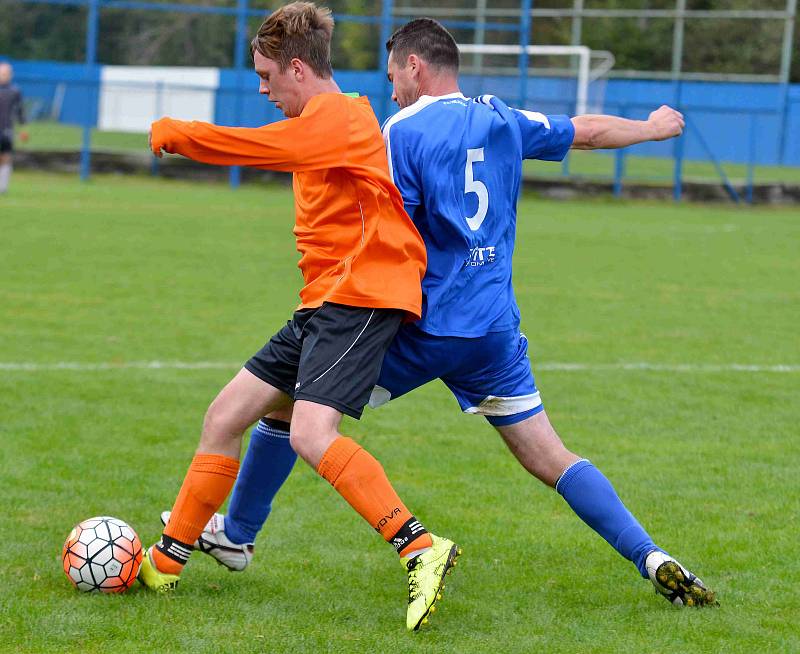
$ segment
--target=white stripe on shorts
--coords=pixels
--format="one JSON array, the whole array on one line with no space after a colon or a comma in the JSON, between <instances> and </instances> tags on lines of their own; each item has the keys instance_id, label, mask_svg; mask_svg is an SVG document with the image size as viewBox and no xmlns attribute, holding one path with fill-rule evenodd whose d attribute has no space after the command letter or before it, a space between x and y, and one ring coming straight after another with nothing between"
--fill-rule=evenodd
<instances>
[{"instance_id":1,"label":"white stripe on shorts","mask_svg":"<svg viewBox=\"0 0 800 654\"><path fill-rule=\"evenodd\" d=\"M538 390L536 393L521 396L507 397L487 396L477 407L473 406L464 410L464 413L488 416L504 416L513 415L536 408L542 405L542 401L539 394Z\"/></svg>"},{"instance_id":2,"label":"white stripe on shorts","mask_svg":"<svg viewBox=\"0 0 800 654\"><path fill-rule=\"evenodd\" d=\"M317 382L338 364L350 351L354 347L369 325L374 314L374 308L370 314L364 326L353 342L347 349L331 366L315 379L309 383L313 383L312 384ZM299 383L296 388L301 385ZM303 384L304 387L307 384Z\"/></svg>"}]
</instances>

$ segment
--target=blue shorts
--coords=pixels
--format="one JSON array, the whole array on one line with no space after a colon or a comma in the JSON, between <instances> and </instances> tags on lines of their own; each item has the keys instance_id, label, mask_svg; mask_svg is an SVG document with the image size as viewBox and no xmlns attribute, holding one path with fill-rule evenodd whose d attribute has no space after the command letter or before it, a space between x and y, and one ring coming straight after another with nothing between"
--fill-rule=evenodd
<instances>
[{"instance_id":1,"label":"blue shorts","mask_svg":"<svg viewBox=\"0 0 800 654\"><path fill-rule=\"evenodd\" d=\"M449 337L435 336L422 331L412 323L402 326L384 357L378 384L370 397L370 407L377 407L439 377L447 385L465 413L484 415L491 424L498 426L514 424L544 410L536 387L527 353L527 338L516 329L490 333L478 338Z\"/></svg>"}]
</instances>

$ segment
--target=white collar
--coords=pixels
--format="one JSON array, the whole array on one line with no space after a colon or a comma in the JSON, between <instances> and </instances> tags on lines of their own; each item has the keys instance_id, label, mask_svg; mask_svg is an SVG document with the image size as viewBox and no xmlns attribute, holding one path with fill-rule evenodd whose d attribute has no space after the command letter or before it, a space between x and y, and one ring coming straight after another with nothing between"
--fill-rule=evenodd
<instances>
[{"instance_id":1,"label":"white collar","mask_svg":"<svg viewBox=\"0 0 800 654\"><path fill-rule=\"evenodd\" d=\"M466 100L468 99L460 92L456 92L439 96L423 95L419 97L418 102L424 98L426 98L428 102L440 100L445 99L451 99L458 98Z\"/></svg>"}]
</instances>

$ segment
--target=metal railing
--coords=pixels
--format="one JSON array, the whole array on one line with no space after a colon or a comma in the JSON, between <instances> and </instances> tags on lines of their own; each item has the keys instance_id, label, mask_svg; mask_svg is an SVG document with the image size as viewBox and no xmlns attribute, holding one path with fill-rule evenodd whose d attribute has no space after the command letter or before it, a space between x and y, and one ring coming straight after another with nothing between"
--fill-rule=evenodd
<instances>
[{"instance_id":1,"label":"metal railing","mask_svg":"<svg viewBox=\"0 0 800 654\"><path fill-rule=\"evenodd\" d=\"M789 69L797 0L785 0L785 10L687 10L686 0L675 0L674 9L609 9L587 8L583 0L573 0L573 6L559 9L534 7L533 0L520 0L518 8L490 8L486 0L475 0L475 6L451 9L412 5L401 0L383 0L372 15L336 14L337 21L372 25L380 29L378 61L385 65L386 55L383 46L395 25L413 16L424 15L438 16L449 28L473 30L476 43L484 43L487 31L508 32L510 42L522 46L518 61L519 99L523 105L528 98L528 72L529 56L525 47L531 44L532 21L538 18L566 18L572 20L571 43L578 46L582 43L583 19L602 17L666 18L674 20L671 79L677 80L688 74L682 70L684 25L687 20L703 20L715 18L753 20L783 20L782 50L778 81L784 85L782 113L787 116ZM97 47L100 34L99 18L101 11L108 9L140 10L229 16L234 19L233 63L236 70L243 72L245 68L245 53L248 40L247 18L260 17L269 12L262 8L252 8L249 0L236 0L235 6L216 6L135 0L21 0L28 3L86 7L85 63L88 70L97 64ZM81 178L88 178L90 171L89 125L85 125ZM389 110L390 98L387 90L381 99L383 113ZM231 184L238 184L238 170L231 171Z\"/></svg>"},{"instance_id":2,"label":"metal railing","mask_svg":"<svg viewBox=\"0 0 800 654\"><path fill-rule=\"evenodd\" d=\"M672 173L669 177L634 175L637 181L671 183L674 200L681 200L686 179L685 165L688 160L704 160L710 163L719 181L734 202L752 201L759 160L764 160L764 126L771 121L773 125L783 119L780 108L757 108L714 105L682 101L679 95L673 103L686 117L687 126L684 137L649 148L643 155L669 161ZM40 116L80 125L83 129L81 143L74 146L81 151L81 177L85 179L91 170L91 154L99 150L92 142L92 129L98 124L114 125L113 120L101 116L100 99L106 94L135 92L137 96L152 103L152 108L141 114L140 132L145 133L150 122L164 114L165 100L183 96L191 106L193 97L212 95L216 107L225 106L234 118L230 123L245 124L263 124L282 118L281 114L268 102L262 102L253 88L230 86L212 88L208 86L166 82L140 82L49 79L41 76L17 79L29 88L38 89L41 95L29 94L26 102L39 107ZM594 173L592 177L612 182L613 195L620 196L631 177L628 165L629 157L641 157L642 146L614 151L613 173ZM738 159L745 167L744 191L740 182L734 183L725 169L724 157L717 150L720 137L728 144L738 146ZM605 101L605 113L631 118L645 118L656 106L647 103ZM517 106L527 106L550 113L562 113L575 102L575 97L530 97L525 105L514 103L514 98L505 98ZM725 120L736 121L735 133L708 136L703 124ZM366 87L380 88L381 72L360 73ZM559 171L562 177L576 177L568 158ZM493 88L476 86L474 79L465 78L474 88L470 92L494 92ZM158 161L153 159L151 173L159 174ZM772 153L779 153L780 143L769 144ZM230 179L234 186L240 182L239 177ZM361 91L357 80L352 91ZM145 153L143 138L139 152ZM380 105L381 98L373 98ZM65 95L71 102L64 103Z\"/></svg>"}]
</instances>

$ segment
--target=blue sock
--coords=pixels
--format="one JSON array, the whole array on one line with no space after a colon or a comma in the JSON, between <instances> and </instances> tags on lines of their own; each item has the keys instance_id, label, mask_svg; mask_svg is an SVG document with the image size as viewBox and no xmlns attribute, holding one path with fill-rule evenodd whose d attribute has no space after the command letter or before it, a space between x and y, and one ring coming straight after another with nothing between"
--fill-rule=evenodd
<instances>
[{"instance_id":1,"label":"blue sock","mask_svg":"<svg viewBox=\"0 0 800 654\"><path fill-rule=\"evenodd\" d=\"M280 488L289 476L297 457L289 442L289 424L283 421L262 418L253 429L247 451L242 462L225 519L225 534L231 541L238 544L252 543L263 526L271 510L272 501Z\"/></svg>"},{"instance_id":2,"label":"blue sock","mask_svg":"<svg viewBox=\"0 0 800 654\"><path fill-rule=\"evenodd\" d=\"M660 550L622 502L610 482L595 466L585 459L581 459L567 468L556 483L556 489L580 518L607 541L616 550L624 557L634 563L642 576L648 578L645 563L646 556L653 550Z\"/></svg>"}]
</instances>

